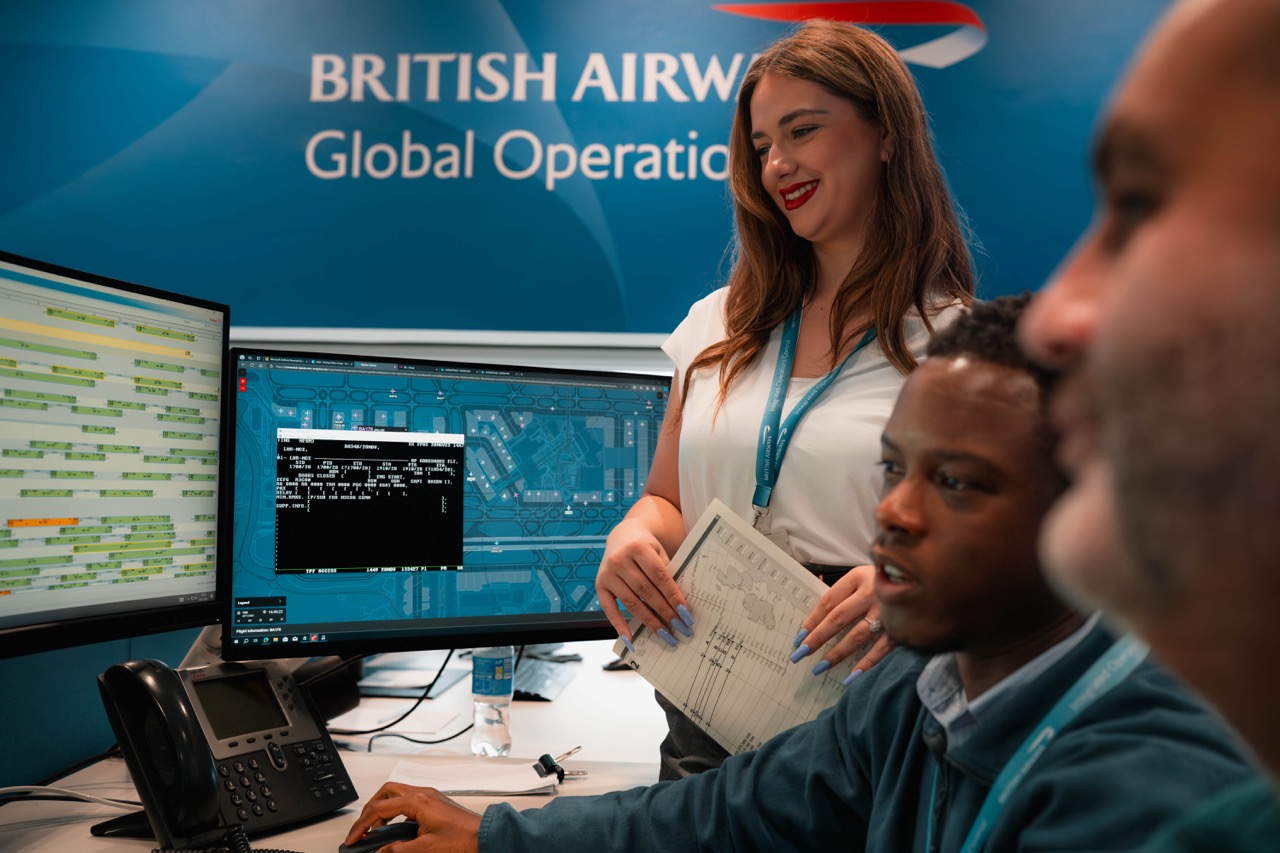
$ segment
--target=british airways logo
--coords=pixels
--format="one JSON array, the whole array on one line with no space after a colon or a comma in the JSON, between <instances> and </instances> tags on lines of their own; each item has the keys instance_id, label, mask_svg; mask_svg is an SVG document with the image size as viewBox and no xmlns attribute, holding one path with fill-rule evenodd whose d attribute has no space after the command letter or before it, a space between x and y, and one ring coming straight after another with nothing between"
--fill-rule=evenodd
<instances>
[{"instance_id":1,"label":"british airways logo","mask_svg":"<svg viewBox=\"0 0 1280 853\"><path fill-rule=\"evenodd\" d=\"M691 52L625 50L617 55L593 50L583 59L576 50L567 76L558 52L446 51L421 49L396 52L315 53L311 57L309 100L313 104L386 103L426 105L428 111L448 102L500 109L505 103L593 105L732 103L752 56L744 50L701 56ZM501 122L488 122L481 128L449 125L428 136L415 126L393 130L345 126L335 111L332 125L313 132L302 152L308 173L320 180L375 180L469 181L485 172L516 182L536 178L549 193L568 179L619 180L725 181L729 147L717 138L706 139L696 127L653 135L647 130L627 139L574 138L559 111L544 127L502 127ZM958 1L882 0L875 2L766 2L715 4L708 7L718 12L783 23L823 17L870 26L922 26L931 38L897 51L906 62L943 69L977 53L987 43L987 28L975 12ZM785 432L776 439L785 445Z\"/></svg>"},{"instance_id":2,"label":"british airways logo","mask_svg":"<svg viewBox=\"0 0 1280 853\"><path fill-rule=\"evenodd\" d=\"M944 0L879 0L879 2L777 2L720 4L712 7L716 10L746 17L783 22L796 22L817 18L836 20L871 26L882 25L926 25L955 27L946 34L898 51L904 61L932 68L944 68L956 64L981 50L987 42L987 30L977 13L961 3Z\"/></svg>"}]
</instances>

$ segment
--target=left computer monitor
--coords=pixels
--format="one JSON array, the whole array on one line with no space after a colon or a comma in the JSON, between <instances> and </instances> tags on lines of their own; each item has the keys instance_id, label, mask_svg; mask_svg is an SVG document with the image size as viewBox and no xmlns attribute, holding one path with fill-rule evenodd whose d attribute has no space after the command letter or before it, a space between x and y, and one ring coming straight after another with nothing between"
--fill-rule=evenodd
<instances>
[{"instance_id":1,"label":"left computer monitor","mask_svg":"<svg viewBox=\"0 0 1280 853\"><path fill-rule=\"evenodd\" d=\"M228 359L228 306L211 301L145 287L0 252L0 658L218 622L220 612L217 573L221 488L226 467L223 382Z\"/></svg>"}]
</instances>

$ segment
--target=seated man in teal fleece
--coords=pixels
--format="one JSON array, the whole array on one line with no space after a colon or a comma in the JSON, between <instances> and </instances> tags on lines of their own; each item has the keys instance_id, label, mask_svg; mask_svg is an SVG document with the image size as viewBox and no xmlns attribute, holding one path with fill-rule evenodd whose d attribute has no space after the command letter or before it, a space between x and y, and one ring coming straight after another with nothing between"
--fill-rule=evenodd
<instances>
[{"instance_id":1,"label":"seated man in teal fleece","mask_svg":"<svg viewBox=\"0 0 1280 853\"><path fill-rule=\"evenodd\" d=\"M504 803L477 815L433 790L388 782L366 803L347 840L403 814L418 822L419 837L395 846L396 853L437 850L723 850L846 849L876 851L1034 850L1091 851L1134 849L1157 827L1222 787L1257 774L1229 731L1136 643L1068 607L1048 589L1038 568L1037 537L1043 515L1064 488L1044 407L1049 376L1030 365L1017 347L1014 329L1027 295L979 304L932 340L928 359L909 377L883 433L884 494L877 510L876 583L884 624L897 648L863 675L830 710L709 772L685 779L596 797L558 797L541 808L519 812Z\"/></svg>"}]
</instances>

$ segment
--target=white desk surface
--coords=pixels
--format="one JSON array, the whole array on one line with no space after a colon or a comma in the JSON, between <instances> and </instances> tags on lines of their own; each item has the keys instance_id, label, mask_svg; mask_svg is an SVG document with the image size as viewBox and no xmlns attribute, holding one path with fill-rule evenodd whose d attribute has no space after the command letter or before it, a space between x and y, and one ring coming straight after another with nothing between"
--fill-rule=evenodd
<instances>
[{"instance_id":1,"label":"white desk surface","mask_svg":"<svg viewBox=\"0 0 1280 853\"><path fill-rule=\"evenodd\" d=\"M605 672L601 664L613 659L610 640L568 644L560 651L581 653L583 662L565 664L579 670L554 702L515 702L512 711L512 759L478 759L469 754L469 732L445 744L421 747L395 738L380 738L369 751L342 750L342 758L360 798L323 820L293 830L253 839L254 848L275 848L306 853L335 853L364 801L376 791L399 761L406 759L427 763L509 761L530 764L544 753L560 754L577 745L582 747L564 766L588 771L588 776L566 780L555 795L530 795L506 800L521 809L542 806L554 796L587 795L651 784L657 780L657 749L666 729L664 716L654 701L652 688L632 671ZM91 825L122 813L109 807L83 802L40 801L10 804L0 809L0 852L53 851L150 851L156 843L148 840L92 838ZM137 799L122 759L111 759L77 773L56 784L99 796ZM470 723L472 702L466 677L429 703L429 715L441 716L435 709L459 710L458 716L430 739L445 737ZM476 811L503 798L457 797L462 804ZM404 699L363 699L362 707L382 704L389 710L407 704Z\"/></svg>"}]
</instances>

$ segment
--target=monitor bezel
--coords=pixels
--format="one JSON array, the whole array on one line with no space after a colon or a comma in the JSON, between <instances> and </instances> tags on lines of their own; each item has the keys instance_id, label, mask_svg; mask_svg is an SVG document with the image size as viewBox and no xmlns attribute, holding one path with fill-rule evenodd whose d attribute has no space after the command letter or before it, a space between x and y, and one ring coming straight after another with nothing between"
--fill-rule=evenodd
<instances>
[{"instance_id":1,"label":"monitor bezel","mask_svg":"<svg viewBox=\"0 0 1280 853\"><path fill-rule=\"evenodd\" d=\"M494 645L524 645L610 639L618 635L601 610L573 623L554 620L541 624L485 630L477 626L437 627L404 634L335 639L319 642L234 645L231 633L234 614L234 541L227 543L227 594L223 600L221 654L224 660L239 661L332 655L353 659L383 653L469 648ZM372 354L340 349L315 350L234 345L230 351L231 364L224 396L228 402L231 469L227 497L234 507L236 442L237 438L235 379L241 354L276 358L331 359L414 364L426 367L464 367L469 369L501 371L529 371L552 376L581 376L590 374L615 380L665 384L669 395L672 375L582 366L571 368L524 363L475 362L461 359L431 359L382 353ZM234 538L235 518L225 527L229 539Z\"/></svg>"},{"instance_id":2,"label":"monitor bezel","mask_svg":"<svg viewBox=\"0 0 1280 853\"><path fill-rule=\"evenodd\" d=\"M220 417L217 514L219 518L215 564L215 595L211 601L123 609L80 617L62 618L0 629L0 659L4 659L186 629L200 628L218 623L224 614L223 598L229 594L228 554L229 532L222 520L230 515L229 490L224 487L231 473L228 420L230 405L227 395L226 375L230 369L230 308L227 304L179 292L152 287L0 250L0 261L48 274L204 309L222 311L223 321L221 398L219 402Z\"/></svg>"}]
</instances>

